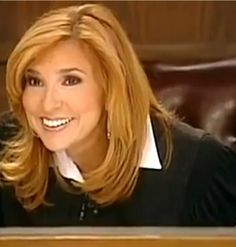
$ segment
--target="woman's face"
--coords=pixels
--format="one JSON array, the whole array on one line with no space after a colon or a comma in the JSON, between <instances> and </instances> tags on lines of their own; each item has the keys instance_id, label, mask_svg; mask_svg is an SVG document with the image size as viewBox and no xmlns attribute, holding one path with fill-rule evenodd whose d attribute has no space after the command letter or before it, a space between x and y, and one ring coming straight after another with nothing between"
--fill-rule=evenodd
<instances>
[{"instance_id":1,"label":"woman's face","mask_svg":"<svg viewBox=\"0 0 236 247\"><path fill-rule=\"evenodd\" d=\"M52 151L64 150L77 145L83 145L100 129L104 129L101 125L102 114L104 111L104 102L102 90L98 83L96 82L88 53L82 47L78 41L69 40L62 41L52 47L47 49L42 55L37 58L27 71L25 75L25 88L23 94L23 105L29 124L37 134L47 148Z\"/></svg>"}]
</instances>

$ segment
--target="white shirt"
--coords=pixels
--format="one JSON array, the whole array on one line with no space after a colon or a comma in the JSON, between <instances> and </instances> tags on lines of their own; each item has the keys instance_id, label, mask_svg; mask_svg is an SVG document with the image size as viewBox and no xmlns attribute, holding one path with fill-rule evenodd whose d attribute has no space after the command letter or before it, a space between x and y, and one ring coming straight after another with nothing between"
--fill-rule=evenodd
<instances>
[{"instance_id":1,"label":"white shirt","mask_svg":"<svg viewBox=\"0 0 236 247\"><path fill-rule=\"evenodd\" d=\"M148 118L147 123L147 134L144 148L142 154L142 156L140 164L140 168L157 169L162 169L162 168L158 154L158 151L156 146L152 127L151 123L150 118ZM66 153L65 151L56 151L53 156L55 164L58 168L59 171L63 177L70 179L72 179L81 183L85 182L78 168L72 160Z\"/></svg>"}]
</instances>

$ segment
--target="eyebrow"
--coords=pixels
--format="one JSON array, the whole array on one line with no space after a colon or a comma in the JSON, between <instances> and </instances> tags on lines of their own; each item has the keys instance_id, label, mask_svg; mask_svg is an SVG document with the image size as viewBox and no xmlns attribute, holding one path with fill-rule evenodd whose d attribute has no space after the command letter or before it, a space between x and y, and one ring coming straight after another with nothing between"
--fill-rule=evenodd
<instances>
[{"instance_id":1,"label":"eyebrow","mask_svg":"<svg viewBox=\"0 0 236 247\"><path fill-rule=\"evenodd\" d=\"M60 74L65 74L65 73L77 71L77 72L82 73L86 75L86 72L82 70L75 67L76 68L67 68L61 69L57 72ZM25 72L28 73L30 73L40 76L40 73L37 71L33 69L29 69Z\"/></svg>"},{"instance_id":2,"label":"eyebrow","mask_svg":"<svg viewBox=\"0 0 236 247\"><path fill-rule=\"evenodd\" d=\"M80 69L76 68L64 68L66 69L61 69L60 68L59 73L62 74L70 72L76 71L80 73L82 73L86 75L86 72Z\"/></svg>"},{"instance_id":3,"label":"eyebrow","mask_svg":"<svg viewBox=\"0 0 236 247\"><path fill-rule=\"evenodd\" d=\"M35 70L31 69L27 69L26 74L29 73L39 75L41 74Z\"/></svg>"}]
</instances>

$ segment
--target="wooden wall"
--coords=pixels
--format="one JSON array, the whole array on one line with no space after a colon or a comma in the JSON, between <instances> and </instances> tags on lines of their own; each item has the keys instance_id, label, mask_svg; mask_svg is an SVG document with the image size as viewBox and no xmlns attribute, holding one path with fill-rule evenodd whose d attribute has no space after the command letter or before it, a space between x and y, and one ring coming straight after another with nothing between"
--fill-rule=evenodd
<instances>
[{"instance_id":1,"label":"wooden wall","mask_svg":"<svg viewBox=\"0 0 236 247\"><path fill-rule=\"evenodd\" d=\"M236 52L236 28L234 15L236 11L236 2L200 1L177 1L175 2L165 1L97 1L95 2L101 2L111 8L115 13L126 30L141 60L149 61L154 60L167 61L202 61L211 60L234 56ZM4 82L4 69L7 58L9 54L23 33L41 14L50 9L76 4L83 1L28 1L6 2L1 1L0 4L0 112L7 108L3 86Z\"/></svg>"}]
</instances>

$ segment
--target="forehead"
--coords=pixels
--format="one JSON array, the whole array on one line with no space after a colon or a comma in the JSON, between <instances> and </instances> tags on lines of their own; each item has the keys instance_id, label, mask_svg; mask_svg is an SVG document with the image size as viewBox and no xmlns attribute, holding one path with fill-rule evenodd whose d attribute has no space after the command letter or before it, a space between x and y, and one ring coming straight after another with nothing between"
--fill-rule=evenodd
<instances>
[{"instance_id":1,"label":"forehead","mask_svg":"<svg viewBox=\"0 0 236 247\"><path fill-rule=\"evenodd\" d=\"M91 52L88 47L81 42L71 39L67 40L61 41L45 49L42 53L38 55L36 59L31 63L30 68L33 68L37 70L41 70L48 68L48 69L55 68L78 67L82 68L86 70L90 70L91 68L92 55Z\"/></svg>"}]
</instances>

